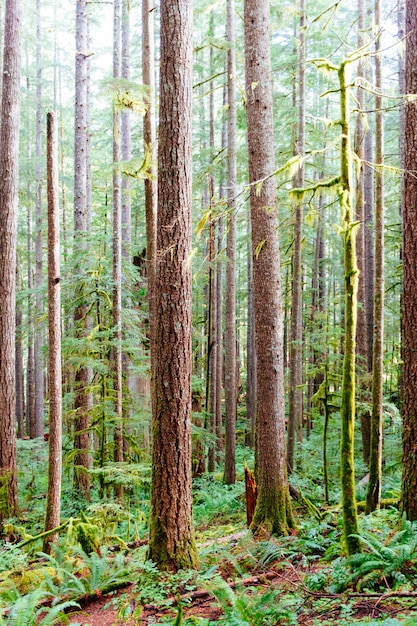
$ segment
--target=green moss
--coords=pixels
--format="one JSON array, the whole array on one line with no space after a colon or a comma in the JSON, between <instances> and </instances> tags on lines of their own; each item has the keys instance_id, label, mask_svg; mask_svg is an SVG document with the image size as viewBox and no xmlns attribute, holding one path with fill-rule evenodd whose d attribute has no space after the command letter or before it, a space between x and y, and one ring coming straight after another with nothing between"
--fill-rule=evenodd
<instances>
[{"instance_id":1,"label":"green moss","mask_svg":"<svg viewBox=\"0 0 417 626\"><path fill-rule=\"evenodd\" d=\"M289 528L294 526L294 522L291 511L288 488L284 487L279 487L270 492L260 489L258 495L255 512L251 526L251 529L255 536L261 539L269 538L272 535L287 535Z\"/></svg>"},{"instance_id":2,"label":"green moss","mask_svg":"<svg viewBox=\"0 0 417 626\"><path fill-rule=\"evenodd\" d=\"M198 554L194 537L192 532L181 541L175 543L174 551L169 551L167 544L167 534L165 529L156 515L151 515L149 547L148 549L147 558L153 561L161 571L170 571L175 572L181 569L199 569L199 561Z\"/></svg>"}]
</instances>

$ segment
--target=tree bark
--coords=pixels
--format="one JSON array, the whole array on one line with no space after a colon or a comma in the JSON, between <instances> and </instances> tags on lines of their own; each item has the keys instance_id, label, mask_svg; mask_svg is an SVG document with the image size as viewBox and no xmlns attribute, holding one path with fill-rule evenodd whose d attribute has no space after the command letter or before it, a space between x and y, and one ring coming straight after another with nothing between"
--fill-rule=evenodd
<instances>
[{"instance_id":1,"label":"tree bark","mask_svg":"<svg viewBox=\"0 0 417 626\"><path fill-rule=\"evenodd\" d=\"M375 27L377 33L375 43L376 130L375 128L376 146L375 152L377 168L375 172L375 276L374 309L373 358L372 383L372 403L369 472L369 479L366 503L366 512L369 513L380 506L382 473L383 414L384 338L384 224L384 177L383 173L384 151L383 147L384 129L382 87L382 63L380 34L381 24L381 0L375 0Z\"/></svg>"},{"instance_id":2,"label":"tree bark","mask_svg":"<svg viewBox=\"0 0 417 626\"><path fill-rule=\"evenodd\" d=\"M344 543L349 556L361 550L358 536L358 525L355 489L354 454L355 391L355 354L358 272L356 254L356 235L351 195L352 191L352 162L349 133L349 81L347 77L347 71L346 62L342 61L338 71L340 93L341 131L342 135L341 144L341 176L338 194L342 212L344 263L345 325L343 370L342 379L341 418L341 466L343 529Z\"/></svg>"},{"instance_id":3,"label":"tree bark","mask_svg":"<svg viewBox=\"0 0 417 626\"><path fill-rule=\"evenodd\" d=\"M46 509L45 532L60 525L60 508L62 469L62 377L61 354L60 267L60 226L59 203L58 160L57 128L56 115L52 113L47 113L47 187L48 209L48 318L49 340L48 369L49 413L49 442L48 487ZM56 543L58 538L56 534L47 536L44 542L43 551L50 553L52 543Z\"/></svg>"},{"instance_id":4,"label":"tree bark","mask_svg":"<svg viewBox=\"0 0 417 626\"><path fill-rule=\"evenodd\" d=\"M225 409L226 413L225 454L224 483L229 484L234 484L236 479L235 457L236 439L237 384L236 369L236 230L237 157L236 146L236 71L235 38L235 5L234 0L227 0L227 39L229 46L227 53L227 65L228 129L227 138L228 190L227 203L228 207L227 228L227 237L226 294L225 351Z\"/></svg>"},{"instance_id":5,"label":"tree bark","mask_svg":"<svg viewBox=\"0 0 417 626\"><path fill-rule=\"evenodd\" d=\"M295 441L302 433L303 409L303 349L302 312L302 240L303 210L302 201L296 203L295 210L294 237L292 264L292 300L290 338L289 387L288 441L287 445L288 467L290 472L294 470L295 456ZM299 44L298 59L299 66L298 75L298 113L296 153L302 157L304 156L305 130L305 27L306 15L305 0L300 0L299 8L300 12L300 21L298 35ZM304 165L302 164L294 179L294 185L299 188L304 187Z\"/></svg>"},{"instance_id":6,"label":"tree bark","mask_svg":"<svg viewBox=\"0 0 417 626\"><path fill-rule=\"evenodd\" d=\"M42 318L43 310L43 296L41 290L43 278L43 240L42 191L42 78L41 55L41 11L40 0L36 0L36 30L37 34L36 51L36 145L35 149L36 159L35 183L36 189L36 225L35 248L35 285L36 289L35 304L35 313L36 323L34 329L34 360L35 382L35 410L33 438L42 437L44 429L44 373L42 349L43 345L43 324L38 321Z\"/></svg>"},{"instance_id":7,"label":"tree bark","mask_svg":"<svg viewBox=\"0 0 417 626\"><path fill-rule=\"evenodd\" d=\"M0 190L0 352L0 413L1 417L0 440L0 480L4 495L1 499L0 512L0 523L4 518L15 515L17 508L16 434L15 423L15 410L16 406L14 372L15 374L15 308L16 286L16 253L17 231L19 140L20 95L21 43L22 5L21 0L6 0L5 17L3 71L3 84L1 108L0 143L1 147L0 162L0 179L2 183Z\"/></svg>"},{"instance_id":8,"label":"tree bark","mask_svg":"<svg viewBox=\"0 0 417 626\"><path fill-rule=\"evenodd\" d=\"M88 228L87 183L87 128L88 40L88 23L87 0L77 0L76 9L76 44L75 67L75 114L74 153L74 247L75 253L82 256L85 251L85 238ZM80 365L75 374L74 388L75 396L74 446L76 453L74 460L74 483L76 491L88 500L90 496L90 481L88 471L90 465L89 412L88 386L90 377L88 368ZM77 335L81 340L85 332L87 311L84 286L82 284L77 290L76 298L77 304L74 311L74 321Z\"/></svg>"},{"instance_id":9,"label":"tree bark","mask_svg":"<svg viewBox=\"0 0 417 626\"><path fill-rule=\"evenodd\" d=\"M157 279L155 283L155 327L156 331L154 400L153 405L153 447L150 531L148 556L161 569L174 570L197 567L198 559L193 532L191 480L191 276L190 266L192 189L191 184L192 162L192 6L190 0L167 0L161 5L160 58L160 91L158 177Z\"/></svg>"},{"instance_id":10,"label":"tree bark","mask_svg":"<svg viewBox=\"0 0 417 626\"><path fill-rule=\"evenodd\" d=\"M280 267L275 181L270 177L275 170L274 138L270 52L269 13L269 4L267 0L246 0L244 8L245 55L248 134L249 178L251 186L250 201L251 210L254 289L255 335L257 362L257 403L256 414L257 436L257 470L258 496L256 509L251 527L256 534L286 533L293 522L291 511L286 470L283 357L283 334ZM264 181L260 187L255 184L259 181Z\"/></svg>"},{"instance_id":11,"label":"tree bark","mask_svg":"<svg viewBox=\"0 0 417 626\"><path fill-rule=\"evenodd\" d=\"M146 251L147 262L146 267L149 316L150 352L151 366L151 377L154 381L153 367L155 350L155 312L153 291L155 283L157 226L157 153L155 99L154 37L154 7L151 0L142 0L142 80L147 89L145 97L146 112L143 118L143 133L144 149L150 152L150 168L144 182L145 190Z\"/></svg>"},{"instance_id":12,"label":"tree bark","mask_svg":"<svg viewBox=\"0 0 417 626\"><path fill-rule=\"evenodd\" d=\"M122 252L122 218L121 195L121 175L120 171L121 149L120 145L121 125L121 114L114 101L113 108L113 211L112 246L113 262L112 275L113 279L112 310L113 336L112 361L112 370L115 418L114 439L114 461L122 462L124 457L123 450L123 432L122 371L122 321L121 317L122 307L122 274L121 270ZM121 75L121 0L114 0L113 31L113 73L114 87L116 91L120 88L118 82ZM115 497L122 498L123 490L120 485L115 485Z\"/></svg>"},{"instance_id":13,"label":"tree bark","mask_svg":"<svg viewBox=\"0 0 417 626\"><path fill-rule=\"evenodd\" d=\"M417 349L417 328L416 324L417 308L416 292L417 280L417 222L415 210L417 203L417 180L415 174L417 159L417 111L415 99L407 98L405 102L404 183L403 222L403 279L402 302L402 347L403 369L401 382L403 431L403 467L401 508L409 520L417 520L417 456L416 452L417 438L417 361L415 357ZM405 94L417 94L417 75L415 69L417 65L417 4L412 0L406 0L406 23Z\"/></svg>"}]
</instances>

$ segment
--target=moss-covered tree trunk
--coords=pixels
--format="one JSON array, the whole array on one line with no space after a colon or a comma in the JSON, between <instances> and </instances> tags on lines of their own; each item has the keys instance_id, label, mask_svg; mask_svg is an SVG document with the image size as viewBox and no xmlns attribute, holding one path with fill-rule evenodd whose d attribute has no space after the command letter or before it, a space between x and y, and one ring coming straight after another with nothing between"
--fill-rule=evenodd
<instances>
[{"instance_id":1,"label":"moss-covered tree trunk","mask_svg":"<svg viewBox=\"0 0 417 626\"><path fill-rule=\"evenodd\" d=\"M150 531L148 556L161 569L176 571L181 568L192 568L199 565L193 533L191 480L191 374L192 364L191 341L191 271L190 267L192 190L191 183L192 163L191 159L192 113L192 0L167 0L161 4L159 147L158 154L158 212L156 276L153 292L155 300L155 378L153 388L153 445Z\"/></svg>"},{"instance_id":2,"label":"moss-covered tree trunk","mask_svg":"<svg viewBox=\"0 0 417 626\"><path fill-rule=\"evenodd\" d=\"M257 503L251 527L256 534L267 536L271 533L285 533L292 524L292 519L286 470L283 351L283 328L281 294L280 263L275 179L270 177L275 170L273 115L270 52L269 13L269 0L245 0L244 12L246 84L247 107L249 174L251 186L250 203L251 210L254 296L255 340L257 360L257 395L256 418L257 472L258 494Z\"/></svg>"},{"instance_id":3,"label":"moss-covered tree trunk","mask_svg":"<svg viewBox=\"0 0 417 626\"><path fill-rule=\"evenodd\" d=\"M355 400L355 360L356 352L355 348L358 275L355 244L356 230L351 196L352 182L352 163L349 133L349 82L347 78L347 62L343 61L338 69L340 93L341 116L340 120L341 130L341 176L338 194L342 212L344 260L345 318L344 354L342 380L341 419L341 472L342 494L343 526L344 541L346 550L349 555L360 551L360 544L357 536L358 530L357 509L355 491L354 448Z\"/></svg>"}]
</instances>

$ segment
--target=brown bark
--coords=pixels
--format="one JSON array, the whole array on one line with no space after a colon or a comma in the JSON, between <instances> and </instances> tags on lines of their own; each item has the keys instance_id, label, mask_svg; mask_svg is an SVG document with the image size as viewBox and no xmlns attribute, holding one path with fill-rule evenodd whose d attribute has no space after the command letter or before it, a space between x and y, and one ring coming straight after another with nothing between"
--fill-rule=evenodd
<instances>
[{"instance_id":1,"label":"brown bark","mask_svg":"<svg viewBox=\"0 0 417 626\"><path fill-rule=\"evenodd\" d=\"M5 10L4 52L3 63L3 85L1 109L0 144L2 148L0 156L0 179L2 183L0 190L0 352L0 413L1 417L0 440L0 479L5 492L1 499L0 514L0 521L16 513L17 505L16 440L15 421L15 307L16 285L16 250L17 228L18 187L19 135L20 103L20 81L22 4L20 0L7 0Z\"/></svg>"},{"instance_id":2,"label":"brown bark","mask_svg":"<svg viewBox=\"0 0 417 626\"><path fill-rule=\"evenodd\" d=\"M288 441L287 445L288 467L290 472L294 470L295 456L295 444L296 438L300 439L302 434L303 408L303 353L302 349L303 343L302 314L302 241L303 209L302 202L298 202L295 208L294 239L292 263L292 302L290 335L289 390ZM304 144L305 140L305 31L306 13L305 0L300 0L299 8L300 12L300 20L298 36L299 43L298 93L298 113L296 153L303 158L305 150ZM304 187L304 167L302 164L294 180L294 185L299 188Z\"/></svg>"},{"instance_id":3,"label":"brown bark","mask_svg":"<svg viewBox=\"0 0 417 626\"><path fill-rule=\"evenodd\" d=\"M123 414L122 391L122 321L121 317L122 305L121 263L122 257L122 221L120 164L121 152L120 142L121 126L121 114L114 103L113 108L113 206L112 245L113 262L112 275L113 280L112 309L113 337L112 360L112 370L115 418L114 439L114 461L123 462L123 430L122 426ZM121 0L114 0L113 31L113 79L117 90L117 82L121 74ZM124 492L120 485L115 485L115 496L121 498Z\"/></svg>"},{"instance_id":4,"label":"brown bark","mask_svg":"<svg viewBox=\"0 0 417 626\"><path fill-rule=\"evenodd\" d=\"M225 371L224 375L225 387L225 406L226 418L224 483L229 484L234 484L236 479L235 457L236 439L237 385L236 326L236 201L237 179L236 127L237 123L236 100L236 66L235 43L235 5L234 0L227 0L227 39L230 46L227 51L228 103L228 132L227 136L228 190L227 202L228 206L227 236L226 295L225 348Z\"/></svg>"},{"instance_id":5,"label":"brown bark","mask_svg":"<svg viewBox=\"0 0 417 626\"><path fill-rule=\"evenodd\" d=\"M43 296L41 290L43 278L43 232L42 227L43 223L42 208L42 78L41 55L41 9L40 0L36 0L36 31L37 35L36 50L36 145L35 149L36 161L35 173L36 203L35 270L35 285L36 289L35 304L34 351L35 395L35 408L33 437L42 437L44 429L44 373L42 349L43 345L43 324L38 321L42 318L43 310Z\"/></svg>"},{"instance_id":6,"label":"brown bark","mask_svg":"<svg viewBox=\"0 0 417 626\"><path fill-rule=\"evenodd\" d=\"M88 23L87 0L77 0L76 9L76 43L75 66L75 109L74 158L74 243L75 253L81 255L85 252L85 235L88 229L87 182L87 118L88 50ZM84 497L89 499L90 485L88 470L90 465L89 441L89 407L88 388L90 376L87 367L80 366L75 373L74 389L75 393L74 408L75 412L74 429L74 446L76 453L74 460L74 482L76 490ZM87 310L83 286L79 287L76 296L77 304L74 311L74 322L77 336L81 338L85 334Z\"/></svg>"},{"instance_id":7,"label":"brown bark","mask_svg":"<svg viewBox=\"0 0 417 626\"><path fill-rule=\"evenodd\" d=\"M357 363L359 371L367 371L367 353L365 298L365 248L364 231L365 227L364 184L364 139L365 129L364 110L365 94L362 86L364 77L364 59L359 59L357 77L358 85L356 93L356 97L358 112L356 118L354 145L354 150L359 162L356 171L357 175L356 182L356 218L359 224L356 241L357 261L359 273L358 292L358 304L356 337L357 353ZM359 50L364 46L365 12L364 0L358 0L358 39L357 46Z\"/></svg>"},{"instance_id":8,"label":"brown bark","mask_svg":"<svg viewBox=\"0 0 417 626\"><path fill-rule=\"evenodd\" d=\"M269 23L269 3L265 0L246 0L244 10L246 85L248 132L249 177L251 185L250 202L251 210L254 287L255 335L257 362L257 477L259 494L252 527L255 532L260 534L285 533L292 521L286 472L283 357L280 263L275 181L270 177L275 169ZM263 181L261 187L255 188L258 181Z\"/></svg>"},{"instance_id":9,"label":"brown bark","mask_svg":"<svg viewBox=\"0 0 417 626\"><path fill-rule=\"evenodd\" d=\"M246 504L247 526L250 527L252 522L256 506L258 492L256 483L254 475L245 464L244 473L245 471L245 494Z\"/></svg>"},{"instance_id":10,"label":"brown bark","mask_svg":"<svg viewBox=\"0 0 417 626\"><path fill-rule=\"evenodd\" d=\"M154 7L151 0L142 0L142 77L143 83L147 88L145 99L147 109L143 119L143 133L144 149L149 151L151 160L149 175L145 180L145 209L146 231L147 282L149 317L150 352L151 364L151 377L154 377L153 368L155 348L155 314L153 290L155 281L156 261L157 215L157 171L156 167L157 153L155 102L154 36Z\"/></svg>"},{"instance_id":11,"label":"brown bark","mask_svg":"<svg viewBox=\"0 0 417 626\"><path fill-rule=\"evenodd\" d=\"M374 309L373 358L372 383L372 403L369 472L369 479L366 503L366 512L369 513L380 506L382 473L383 408L384 344L384 293L385 289L384 276L384 177L383 173L384 151L383 145L384 133L382 86L382 73L381 38L379 33L375 39L376 125L375 131L376 143L376 162L378 166L375 173L375 276ZM375 26L378 34L381 28L381 0L375 0Z\"/></svg>"},{"instance_id":12,"label":"brown bark","mask_svg":"<svg viewBox=\"0 0 417 626\"><path fill-rule=\"evenodd\" d=\"M58 527L60 523L60 509L62 466L62 383L61 350L60 274L60 234L58 163L57 124L55 113L48 113L47 118L47 188L48 210L48 327L49 331L48 374L49 408L49 451L48 474L48 488L46 510L45 531ZM44 542L43 550L49 553L52 543L56 543L58 535L50 535Z\"/></svg>"},{"instance_id":13,"label":"brown bark","mask_svg":"<svg viewBox=\"0 0 417 626\"><path fill-rule=\"evenodd\" d=\"M15 377L16 399L16 410L17 432L17 438L23 438L25 429L24 428L24 382L23 359L23 341L21 324L22 326L22 312L20 308L16 308L16 346L15 351L16 355L15 360Z\"/></svg>"},{"instance_id":14,"label":"brown bark","mask_svg":"<svg viewBox=\"0 0 417 626\"><path fill-rule=\"evenodd\" d=\"M405 101L404 201L403 206L403 280L402 303L402 346L403 368L401 383L402 387L403 449L402 509L409 520L417 520L417 361L415 357L417 349L417 302L416 298L417 280L417 223L415 209L417 202L417 181L415 173L417 160L417 113L416 100L408 97ZM417 75L415 69L417 65L417 4L412 0L406 0L406 24L405 93L410 94L417 94Z\"/></svg>"},{"instance_id":15,"label":"brown bark","mask_svg":"<svg viewBox=\"0 0 417 626\"><path fill-rule=\"evenodd\" d=\"M256 361L255 340L254 317L253 273L253 264L251 246L251 236L250 219L248 215L247 231L248 235L247 285L248 292L247 333L247 363L246 386L246 414L247 422L245 443L252 448L255 444L256 388Z\"/></svg>"},{"instance_id":16,"label":"brown bark","mask_svg":"<svg viewBox=\"0 0 417 626\"><path fill-rule=\"evenodd\" d=\"M190 0L168 0L161 5L160 58L160 106L159 123L158 180L157 279L155 283L155 373L153 409L153 450L150 531L148 556L161 569L174 570L198 566L198 560L193 533L191 479L191 272L190 268L192 191L191 184L192 162L192 6Z\"/></svg>"}]
</instances>

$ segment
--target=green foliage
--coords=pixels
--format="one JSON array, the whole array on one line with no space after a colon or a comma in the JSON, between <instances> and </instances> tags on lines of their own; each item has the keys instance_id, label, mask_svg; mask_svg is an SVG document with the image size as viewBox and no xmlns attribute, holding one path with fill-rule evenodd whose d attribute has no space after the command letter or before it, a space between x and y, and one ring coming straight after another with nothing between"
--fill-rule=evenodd
<instances>
[{"instance_id":1,"label":"green foliage","mask_svg":"<svg viewBox=\"0 0 417 626\"><path fill-rule=\"evenodd\" d=\"M71 601L67 601L54 603L54 595L42 588L35 589L29 593L25 594L21 594L16 588L10 590L8 598L2 597L0 603L0 626L49 626L55 624L63 624L68 623L67 618L64 611L70 607L79 607L78 603ZM51 607L44 603L49 600L51 601Z\"/></svg>"},{"instance_id":2,"label":"green foliage","mask_svg":"<svg viewBox=\"0 0 417 626\"><path fill-rule=\"evenodd\" d=\"M347 582L356 586L370 588L388 587L390 589L396 589L400 586L410 584L414 586L417 580L417 523L403 519L401 528L386 540L382 540L374 534L369 532L362 532L358 537L367 552L353 555L347 560L352 572Z\"/></svg>"},{"instance_id":3,"label":"green foliage","mask_svg":"<svg viewBox=\"0 0 417 626\"><path fill-rule=\"evenodd\" d=\"M297 616L293 608L295 597L285 596L277 589L266 590L253 587L235 591L218 575L209 582L205 581L204 586L214 597L218 605L223 610L223 617L217 623L229 626L263 626L279 624L288 625L297 624Z\"/></svg>"}]
</instances>

